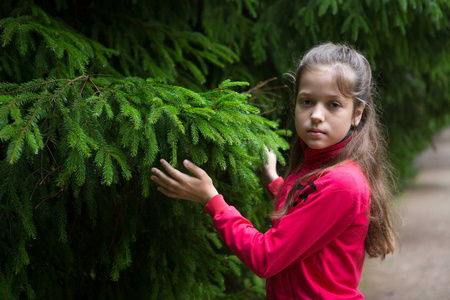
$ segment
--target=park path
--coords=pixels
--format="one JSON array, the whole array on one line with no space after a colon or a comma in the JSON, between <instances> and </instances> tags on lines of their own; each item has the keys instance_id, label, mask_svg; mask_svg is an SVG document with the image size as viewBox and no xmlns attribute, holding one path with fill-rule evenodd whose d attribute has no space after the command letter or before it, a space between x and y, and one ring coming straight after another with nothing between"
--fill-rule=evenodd
<instances>
[{"instance_id":1,"label":"park path","mask_svg":"<svg viewBox=\"0 0 450 300\"><path fill-rule=\"evenodd\" d=\"M401 217L396 222L397 231L401 245L394 255L389 255L383 262L379 259L366 259L363 275L359 289L364 293L366 300L450 300L450 128L437 135L435 139L436 151L430 149L424 152L417 161L419 172L414 184L400 197L398 204L398 211Z\"/></svg>"}]
</instances>

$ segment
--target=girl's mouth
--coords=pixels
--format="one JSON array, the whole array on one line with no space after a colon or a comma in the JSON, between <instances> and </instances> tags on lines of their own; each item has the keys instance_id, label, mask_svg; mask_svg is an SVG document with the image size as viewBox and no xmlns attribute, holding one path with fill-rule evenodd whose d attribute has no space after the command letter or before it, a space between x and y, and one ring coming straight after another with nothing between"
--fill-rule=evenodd
<instances>
[{"instance_id":1,"label":"girl's mouth","mask_svg":"<svg viewBox=\"0 0 450 300\"><path fill-rule=\"evenodd\" d=\"M308 134L313 137L318 137L324 134L324 132L318 129L311 129L307 131Z\"/></svg>"},{"instance_id":2,"label":"girl's mouth","mask_svg":"<svg viewBox=\"0 0 450 300\"><path fill-rule=\"evenodd\" d=\"M308 132L323 133L325 133L323 131L315 128L308 130Z\"/></svg>"}]
</instances>

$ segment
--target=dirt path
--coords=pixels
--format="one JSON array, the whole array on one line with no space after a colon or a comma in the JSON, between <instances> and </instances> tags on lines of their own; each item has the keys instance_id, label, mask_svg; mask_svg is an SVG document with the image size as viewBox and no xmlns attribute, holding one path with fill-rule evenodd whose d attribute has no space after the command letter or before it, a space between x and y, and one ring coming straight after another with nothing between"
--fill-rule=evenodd
<instances>
[{"instance_id":1,"label":"dirt path","mask_svg":"<svg viewBox=\"0 0 450 300\"><path fill-rule=\"evenodd\" d=\"M367 259L360 287L367 300L439 300L450 299L450 130L446 130L436 137L436 152L430 149L423 154L418 161L420 170L414 185L406 191L399 201L399 211L402 218L399 223L397 231L400 238L400 249L382 261L378 259Z\"/></svg>"}]
</instances>

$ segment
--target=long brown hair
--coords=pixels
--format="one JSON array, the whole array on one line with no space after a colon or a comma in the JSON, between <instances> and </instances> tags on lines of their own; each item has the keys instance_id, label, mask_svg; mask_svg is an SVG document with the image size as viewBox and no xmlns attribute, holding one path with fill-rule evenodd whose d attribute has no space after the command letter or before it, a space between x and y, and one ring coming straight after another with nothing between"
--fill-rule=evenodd
<instances>
[{"instance_id":1,"label":"long brown hair","mask_svg":"<svg viewBox=\"0 0 450 300\"><path fill-rule=\"evenodd\" d=\"M390 207L392 203L394 189L391 168L387 158L387 144L383 136L383 127L379 122L374 104L374 91L371 68L369 63L365 57L357 51L345 45L339 44L326 43L314 47L305 54L298 65L296 73L292 76L294 80L294 104L298 95L302 75L307 71L319 66L331 66L334 70L339 90L343 95L354 99L354 107L365 104L361 119L358 125L353 128L354 133L338 155L319 169L302 177L292 188L283 207L273 213L271 217L276 219L284 216L293 200L294 193L301 182L311 177L318 177L327 170L350 160L358 164L364 173L371 191L370 199L369 226L365 242L365 249L370 257L384 257L395 250L395 236L393 231L390 213ZM291 154L286 177L301 166L304 160L304 153L297 134L291 145Z\"/></svg>"}]
</instances>

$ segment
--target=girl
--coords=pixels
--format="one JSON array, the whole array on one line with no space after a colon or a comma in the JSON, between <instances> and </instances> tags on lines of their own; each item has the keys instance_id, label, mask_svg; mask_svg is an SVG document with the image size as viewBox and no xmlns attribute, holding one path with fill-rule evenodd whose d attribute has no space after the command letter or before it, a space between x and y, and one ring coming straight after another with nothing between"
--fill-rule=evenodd
<instances>
[{"instance_id":1,"label":"girl","mask_svg":"<svg viewBox=\"0 0 450 300\"><path fill-rule=\"evenodd\" d=\"M366 251L370 257L383 257L394 251L395 243L387 204L392 198L388 180L390 175L385 155L385 145L381 137L372 98L372 79L370 64L360 53L346 46L327 43L317 46L305 54L295 74L295 124L297 135L291 147L291 158L286 179L277 176L275 156L271 154L269 164L263 167L265 179L269 181L268 189L276 197L272 228L265 233L260 233L233 207L228 205L212 184L212 180L203 170L185 159L184 166L193 173L195 177L184 174L173 168L165 161L161 161L169 176L154 167L151 179L160 185L159 190L168 197L184 199L202 203L213 218L214 226L230 249L258 276L266 278L267 299L363 299L362 293L357 290L363 266Z\"/></svg>"}]
</instances>

